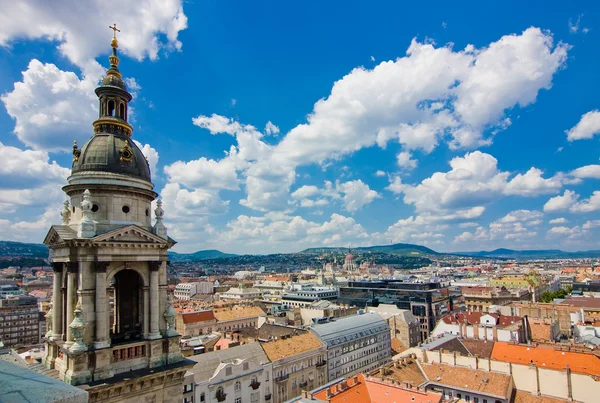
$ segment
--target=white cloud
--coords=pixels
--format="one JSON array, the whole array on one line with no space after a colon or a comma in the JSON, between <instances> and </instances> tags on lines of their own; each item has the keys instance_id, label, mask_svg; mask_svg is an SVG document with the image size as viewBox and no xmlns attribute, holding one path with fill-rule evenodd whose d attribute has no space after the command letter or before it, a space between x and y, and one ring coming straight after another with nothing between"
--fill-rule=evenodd
<instances>
[{"instance_id":1,"label":"white cloud","mask_svg":"<svg viewBox=\"0 0 600 403\"><path fill-rule=\"evenodd\" d=\"M178 161L164 167L164 171L168 178L169 182L173 182L180 183L190 188L198 188L205 187L215 189L220 189L237 190L239 187L238 175L237 177L235 162L229 158L225 158L218 161L202 157L196 160L186 162Z\"/></svg>"},{"instance_id":2,"label":"white cloud","mask_svg":"<svg viewBox=\"0 0 600 403\"><path fill-rule=\"evenodd\" d=\"M479 205L487 203L503 195L533 196L557 192L562 186L563 177L559 175L544 180L541 170L532 167L526 174L518 174L511 179L509 172L499 171L497 167L498 162L493 156L479 151L468 153L463 157L455 157L450 162L451 170L447 172L437 172L416 186L403 184L399 177L390 177L390 184L386 189L398 194L403 193L405 203L414 205L419 212L434 211L442 211Z\"/></svg>"},{"instance_id":3,"label":"white cloud","mask_svg":"<svg viewBox=\"0 0 600 403\"><path fill-rule=\"evenodd\" d=\"M91 135L90 124L97 117L98 101L93 91L101 74L101 69L95 69L80 80L75 73L60 70L54 64L43 64L34 58L29 64L27 70L23 72L23 81L15 83L13 91L2 95L1 99L5 106L9 115L16 121L14 131L18 138L26 145L34 148L53 151L69 150L74 138L82 144Z\"/></svg>"},{"instance_id":4,"label":"white cloud","mask_svg":"<svg viewBox=\"0 0 600 403\"><path fill-rule=\"evenodd\" d=\"M570 212L581 213L587 213L600 210L600 191L594 191L592 195L587 199L581 200L580 202L576 203L570 207Z\"/></svg>"},{"instance_id":5,"label":"white cloud","mask_svg":"<svg viewBox=\"0 0 600 403\"><path fill-rule=\"evenodd\" d=\"M379 170L377 170L375 174L376 177L382 177L386 176L386 175L385 171Z\"/></svg>"},{"instance_id":6,"label":"white cloud","mask_svg":"<svg viewBox=\"0 0 600 403\"><path fill-rule=\"evenodd\" d=\"M549 221L549 224L553 225L564 224L568 223L568 220L565 218L561 217L559 218L553 219Z\"/></svg>"},{"instance_id":7,"label":"white cloud","mask_svg":"<svg viewBox=\"0 0 600 403\"><path fill-rule=\"evenodd\" d=\"M519 222L521 223L525 222L538 220L543 217L543 213L539 211L523 210L516 210L509 213L505 216L498 220L499 223L515 223Z\"/></svg>"},{"instance_id":8,"label":"white cloud","mask_svg":"<svg viewBox=\"0 0 600 403\"><path fill-rule=\"evenodd\" d=\"M569 190L565 190L562 196L557 196L550 199L545 204L543 208L544 212L552 212L566 210L572 207L576 203L579 196L573 191Z\"/></svg>"},{"instance_id":9,"label":"white cloud","mask_svg":"<svg viewBox=\"0 0 600 403\"><path fill-rule=\"evenodd\" d=\"M336 190L341 193L343 193L342 201L346 210L350 212L355 212L361 209L365 205L370 203L381 196L375 191L369 188L368 184L365 183L360 180L355 180L342 183L336 185Z\"/></svg>"},{"instance_id":10,"label":"white cloud","mask_svg":"<svg viewBox=\"0 0 600 403\"><path fill-rule=\"evenodd\" d=\"M242 125L233 119L227 118L227 117L215 114L212 114L210 117L201 115L197 117L192 119L193 124L197 126L208 130L212 134L216 134L225 133L233 135L238 131L242 129Z\"/></svg>"},{"instance_id":11,"label":"white cloud","mask_svg":"<svg viewBox=\"0 0 600 403\"><path fill-rule=\"evenodd\" d=\"M82 67L97 56L108 52L111 32L106 21L117 21L119 29L119 51L138 60L148 57L153 60L157 58L160 51L180 50L182 45L178 38L179 32L187 27L187 18L183 11L181 0L122 0L115 6L114 2L97 0L82 2L75 0L63 0L59 2L50 2L43 0L32 0L4 8L0 18L0 45L6 46L18 39L40 39L58 42L58 48L62 54L75 64Z\"/></svg>"},{"instance_id":12,"label":"white cloud","mask_svg":"<svg viewBox=\"0 0 600 403\"><path fill-rule=\"evenodd\" d=\"M588 232L584 230L578 226L572 227L571 228L564 226L559 226L553 227L548 231L548 237L552 238L553 237L566 237L572 239L583 235Z\"/></svg>"},{"instance_id":13,"label":"white cloud","mask_svg":"<svg viewBox=\"0 0 600 403\"><path fill-rule=\"evenodd\" d=\"M280 131L279 127L275 125L270 121L268 121L265 127L265 134L270 135L277 135L281 132Z\"/></svg>"},{"instance_id":14,"label":"white cloud","mask_svg":"<svg viewBox=\"0 0 600 403\"><path fill-rule=\"evenodd\" d=\"M220 243L243 245L244 252L251 253L279 252L284 251L298 251L306 247L326 245L331 246L354 246L362 244L368 241L368 234L363 227L352 218L337 214L332 214L329 221L321 223L309 221L299 216L292 216L280 213L268 213L260 217L241 215L226 224L226 230L218 234L218 239Z\"/></svg>"},{"instance_id":15,"label":"white cloud","mask_svg":"<svg viewBox=\"0 0 600 403\"><path fill-rule=\"evenodd\" d=\"M294 191L291 195L291 197L295 199L302 199L310 197L317 195L321 193L321 191L318 187L311 185L305 185Z\"/></svg>"},{"instance_id":16,"label":"white cloud","mask_svg":"<svg viewBox=\"0 0 600 403\"><path fill-rule=\"evenodd\" d=\"M459 224L459 228L463 228L478 227L479 225L478 223L474 222L464 222L466 223L461 223Z\"/></svg>"},{"instance_id":17,"label":"white cloud","mask_svg":"<svg viewBox=\"0 0 600 403\"><path fill-rule=\"evenodd\" d=\"M163 201L165 211L169 213L169 220L184 221L188 218L196 216L207 216L227 213L229 201L224 201L220 199L217 192L204 189L198 189L190 190L183 188L178 183L167 183L161 192L161 197Z\"/></svg>"},{"instance_id":18,"label":"white cloud","mask_svg":"<svg viewBox=\"0 0 600 403\"><path fill-rule=\"evenodd\" d=\"M394 61L383 62L371 69L357 68L335 83L329 96L318 101L308 116L307 123L296 126L275 146L269 158L254 165L248 170L248 196L243 205L260 210L287 208L289 192L295 178L294 172L297 166L333 160L374 144L384 147L392 138L401 143L406 151L421 149L428 152L435 148L440 140L451 137L454 147L471 147L489 143L490 138L484 138L484 132L508 125L504 111L518 105L523 106L534 102L539 90L550 88L553 74L565 63L568 45L562 44L554 46L551 35L536 28L531 28L518 35L504 36L484 49L475 49L472 45L461 51L454 51L450 46L435 48L434 44L412 41L405 56ZM265 189L270 193L268 199L261 195Z\"/></svg>"},{"instance_id":19,"label":"white cloud","mask_svg":"<svg viewBox=\"0 0 600 403\"><path fill-rule=\"evenodd\" d=\"M576 178L583 179L591 178L596 179L600 179L600 165L587 165L574 170L569 174Z\"/></svg>"},{"instance_id":20,"label":"white cloud","mask_svg":"<svg viewBox=\"0 0 600 403\"><path fill-rule=\"evenodd\" d=\"M595 228L600 227L600 220L590 220L583 224L582 228L588 230L586 229L591 229Z\"/></svg>"},{"instance_id":21,"label":"white cloud","mask_svg":"<svg viewBox=\"0 0 600 403\"><path fill-rule=\"evenodd\" d=\"M418 164L417 160L413 159L411 159L412 155L409 151L401 151L397 156L397 162L399 167L404 168L410 170L416 168L417 164Z\"/></svg>"},{"instance_id":22,"label":"white cloud","mask_svg":"<svg viewBox=\"0 0 600 403\"><path fill-rule=\"evenodd\" d=\"M50 182L59 183L66 180L70 173L70 169L59 166L56 161L49 161L48 153L43 151L25 150L10 146L5 145L0 142L0 175L0 187L8 187L21 189L31 184L44 184Z\"/></svg>"},{"instance_id":23,"label":"white cloud","mask_svg":"<svg viewBox=\"0 0 600 403\"><path fill-rule=\"evenodd\" d=\"M566 131L568 141L571 141L585 139L591 139L595 134L600 134L600 110L594 110L583 114L579 122L572 128Z\"/></svg>"}]
</instances>

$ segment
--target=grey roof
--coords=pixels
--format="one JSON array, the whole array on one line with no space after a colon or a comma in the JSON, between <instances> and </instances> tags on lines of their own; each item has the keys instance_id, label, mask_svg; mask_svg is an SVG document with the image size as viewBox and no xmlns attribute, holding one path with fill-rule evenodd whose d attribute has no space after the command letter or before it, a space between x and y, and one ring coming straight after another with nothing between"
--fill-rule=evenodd
<instances>
[{"instance_id":1,"label":"grey roof","mask_svg":"<svg viewBox=\"0 0 600 403\"><path fill-rule=\"evenodd\" d=\"M457 335L448 334L444 334L440 336L427 342L422 344L419 349L428 350L435 350L447 343L455 339L459 339Z\"/></svg>"},{"instance_id":2,"label":"grey roof","mask_svg":"<svg viewBox=\"0 0 600 403\"><path fill-rule=\"evenodd\" d=\"M61 239L66 240L76 239L77 237L77 232L69 226L67 225L52 225L51 228L54 229L61 238Z\"/></svg>"},{"instance_id":3,"label":"grey roof","mask_svg":"<svg viewBox=\"0 0 600 403\"><path fill-rule=\"evenodd\" d=\"M333 346L370 335L385 331L389 333L389 325L379 315L373 314L364 314L345 317L331 322L314 325L310 328L319 338L329 346Z\"/></svg>"},{"instance_id":4,"label":"grey roof","mask_svg":"<svg viewBox=\"0 0 600 403\"><path fill-rule=\"evenodd\" d=\"M5 402L66 402L75 403L88 401L88 393L85 391L60 381L32 371L21 366L2 360L0 360L0 401Z\"/></svg>"},{"instance_id":5,"label":"grey roof","mask_svg":"<svg viewBox=\"0 0 600 403\"><path fill-rule=\"evenodd\" d=\"M193 356L187 358L198 363L189 371L195 374L195 379L209 380L221 363L231 363L238 359L243 360L250 360L260 365L266 363L270 362L260 344L256 342L233 347L227 349L210 352Z\"/></svg>"}]
</instances>

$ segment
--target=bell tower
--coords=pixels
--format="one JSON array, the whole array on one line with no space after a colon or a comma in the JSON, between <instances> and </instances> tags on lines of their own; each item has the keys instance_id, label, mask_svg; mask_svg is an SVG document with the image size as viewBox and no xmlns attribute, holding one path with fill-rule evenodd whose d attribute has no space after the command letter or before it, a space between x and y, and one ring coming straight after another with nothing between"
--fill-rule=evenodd
<instances>
[{"instance_id":1,"label":"bell tower","mask_svg":"<svg viewBox=\"0 0 600 403\"><path fill-rule=\"evenodd\" d=\"M138 146L131 140L133 129L128 122L128 105L132 98L119 70L117 28L114 24L109 68L95 92L99 100L99 118L93 122L94 134L80 149L74 142L72 171L63 190L67 197L61 214L62 224L51 227L44 241L49 248L54 273L52 319L46 343L45 366L57 370L61 380L73 385L86 385L91 401L139 399L140 395L157 402L170 401L181 395L181 383L188 361L183 360L179 346L180 337L174 330L174 312L171 301L167 297L167 252L176 242L168 236L163 220L164 213L159 199L155 210L156 224L151 223L151 204L156 198L148 163ZM135 380L129 379L131 385L123 387L124 373L135 374ZM157 388L153 378L161 377L162 388Z\"/></svg>"}]
</instances>

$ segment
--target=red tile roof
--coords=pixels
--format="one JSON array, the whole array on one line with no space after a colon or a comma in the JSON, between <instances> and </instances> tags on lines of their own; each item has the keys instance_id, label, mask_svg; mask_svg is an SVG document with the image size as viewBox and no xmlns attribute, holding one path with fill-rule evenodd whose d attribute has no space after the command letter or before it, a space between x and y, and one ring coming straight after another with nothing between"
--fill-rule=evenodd
<instances>
[{"instance_id":1,"label":"red tile roof","mask_svg":"<svg viewBox=\"0 0 600 403\"><path fill-rule=\"evenodd\" d=\"M186 312L182 313L182 316L184 324L203 322L215 320L215 317L212 310L206 310L208 311L190 312Z\"/></svg>"},{"instance_id":2,"label":"red tile roof","mask_svg":"<svg viewBox=\"0 0 600 403\"><path fill-rule=\"evenodd\" d=\"M521 323L521 317L517 316L507 316L503 315L493 314L478 312L459 312L457 313L452 313L445 316L441 319L447 324L454 324L458 323L463 324L463 323L472 324L480 324L481 317L485 315L491 316L495 318L498 326L502 327L511 325L515 323Z\"/></svg>"},{"instance_id":3,"label":"red tile roof","mask_svg":"<svg viewBox=\"0 0 600 403\"><path fill-rule=\"evenodd\" d=\"M581 308L600 308L600 298L588 297L572 297L564 300L559 304L564 305L570 305Z\"/></svg>"}]
</instances>

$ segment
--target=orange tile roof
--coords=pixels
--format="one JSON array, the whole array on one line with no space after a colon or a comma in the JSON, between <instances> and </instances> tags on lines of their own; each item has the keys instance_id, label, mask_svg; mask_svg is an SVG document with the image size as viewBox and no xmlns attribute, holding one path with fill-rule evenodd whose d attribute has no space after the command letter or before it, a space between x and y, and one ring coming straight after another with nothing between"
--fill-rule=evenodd
<instances>
[{"instance_id":1,"label":"orange tile roof","mask_svg":"<svg viewBox=\"0 0 600 403\"><path fill-rule=\"evenodd\" d=\"M332 403L386 403L393 402L400 403L404 402L419 403L438 403L441 399L441 395L433 392L427 392L423 390L410 389L406 389L399 385L395 385L359 374L356 377L357 382L352 378L347 379L348 388L337 393L335 385L322 389L313 395L314 398ZM327 389L330 390L333 396L327 398Z\"/></svg>"},{"instance_id":2,"label":"orange tile roof","mask_svg":"<svg viewBox=\"0 0 600 403\"><path fill-rule=\"evenodd\" d=\"M495 396L501 396L505 398L509 398L512 392L512 388L508 389L512 384L512 376L505 374L462 367L433 363L427 364L422 362L421 367L427 377L429 382L440 385L446 385L452 387L458 388Z\"/></svg>"},{"instance_id":3,"label":"orange tile roof","mask_svg":"<svg viewBox=\"0 0 600 403\"><path fill-rule=\"evenodd\" d=\"M531 347L523 345L515 345L503 342L495 342L491 358L495 360L520 364L527 365L532 363L538 366L558 370L564 370L568 365L573 372L591 375L600 375L600 358L593 354L589 353L585 353L562 351L549 347Z\"/></svg>"},{"instance_id":4,"label":"orange tile roof","mask_svg":"<svg viewBox=\"0 0 600 403\"><path fill-rule=\"evenodd\" d=\"M560 399L552 397L544 396L536 396L524 391L518 391L517 389L515 396L514 403L564 403L569 402L568 400Z\"/></svg>"},{"instance_id":5,"label":"orange tile roof","mask_svg":"<svg viewBox=\"0 0 600 403\"><path fill-rule=\"evenodd\" d=\"M214 309L214 315L216 319L220 322L231 320L243 319L261 316L265 316L265 313L260 308L252 306L234 306L230 308L224 308Z\"/></svg>"},{"instance_id":6,"label":"orange tile roof","mask_svg":"<svg viewBox=\"0 0 600 403\"><path fill-rule=\"evenodd\" d=\"M215 320L215 315L214 317L213 311L209 310L208 311L190 312L186 312L182 313L182 318L184 324L203 322Z\"/></svg>"},{"instance_id":7,"label":"orange tile roof","mask_svg":"<svg viewBox=\"0 0 600 403\"><path fill-rule=\"evenodd\" d=\"M325 345L311 332L308 332L304 334L268 342L260 344L271 362L287 357L290 357L307 351L316 349Z\"/></svg>"}]
</instances>

